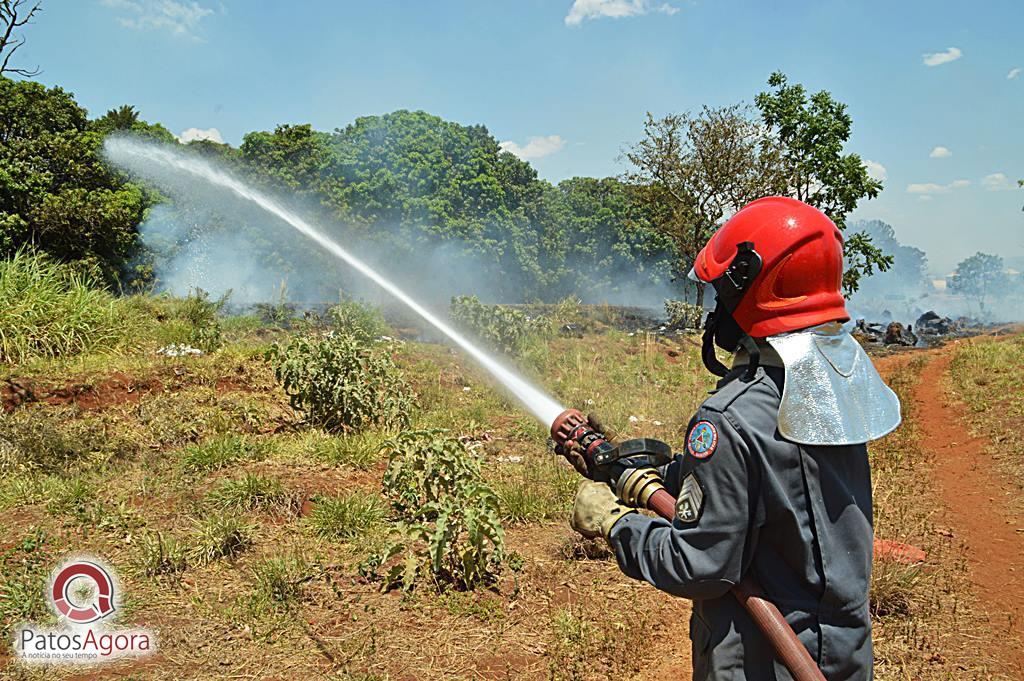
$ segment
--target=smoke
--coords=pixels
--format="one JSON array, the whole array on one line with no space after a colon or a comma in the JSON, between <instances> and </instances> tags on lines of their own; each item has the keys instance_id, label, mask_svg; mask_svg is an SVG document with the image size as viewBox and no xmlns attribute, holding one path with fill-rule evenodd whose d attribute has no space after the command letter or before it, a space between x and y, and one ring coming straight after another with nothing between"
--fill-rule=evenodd
<instances>
[{"instance_id":1,"label":"smoke","mask_svg":"<svg viewBox=\"0 0 1024 681\"><path fill-rule=\"evenodd\" d=\"M135 161L118 158L116 162L138 181L158 192L165 200L152 208L139 228L144 251L142 265L152 269L157 289L181 296L198 287L217 297L231 291L230 304L243 307L284 298L301 308L336 302L341 294L388 306L392 301L376 287L297 235L287 224L241 197L219 190L203 179L162 165L137 165ZM375 268L393 273L394 280L437 309L446 308L451 296L472 294L487 302L517 303L577 296L587 303L603 303L661 309L665 298L680 297L681 284L670 282L669 255L652 254L632 265L612 256L623 244L612 243L613 234L597 236L596 253L609 254L604 267L582 267L557 263L545 272L524 272L513 251L496 255L482 246L494 234L445 239L421 226L345 223L312 199L277 195L273 200L295 213L312 217L324 232ZM244 177L243 171L203 156L200 161ZM541 234L520 247L544 253ZM179 148L173 152L187 158L199 157L194 150ZM133 137L112 137L112 145L132 143ZM539 286L541 277L559 278L555 285ZM566 255L571 261L572 234Z\"/></svg>"},{"instance_id":2,"label":"smoke","mask_svg":"<svg viewBox=\"0 0 1024 681\"><path fill-rule=\"evenodd\" d=\"M105 142L104 151L108 159L129 171L156 183L163 189L173 192L188 178L206 183L209 189L250 202L252 210L262 210L271 218L292 228L294 238L303 237L320 248L325 256L332 257L369 280L410 309L465 351L497 380L545 425L550 425L563 409L559 404L499 361L468 341L465 337L378 271L368 265L325 232L239 178L196 156L182 153L167 146L122 138L108 138Z\"/></svg>"},{"instance_id":3,"label":"smoke","mask_svg":"<svg viewBox=\"0 0 1024 681\"><path fill-rule=\"evenodd\" d=\"M898 242L893 226L878 220L854 222L848 228L851 233L865 231L871 238L873 243L895 259L893 265L887 272L878 272L861 280L858 292L853 295L847 305L852 317L880 322L897 321L913 324L925 311L933 311L942 316L954 318L968 317L984 323L1004 323L1024 319L1024 301L1019 294L1021 287L1020 275L1015 273L1012 263L1007 263L1006 286L992 290L984 297L962 295L947 290L945 279L933 280L928 273L928 260L924 250Z\"/></svg>"}]
</instances>

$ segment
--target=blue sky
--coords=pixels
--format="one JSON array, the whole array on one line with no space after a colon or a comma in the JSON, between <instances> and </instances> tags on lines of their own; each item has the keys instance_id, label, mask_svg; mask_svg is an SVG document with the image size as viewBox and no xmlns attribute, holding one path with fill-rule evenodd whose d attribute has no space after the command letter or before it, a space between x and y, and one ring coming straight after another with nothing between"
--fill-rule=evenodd
<instances>
[{"instance_id":1,"label":"blue sky","mask_svg":"<svg viewBox=\"0 0 1024 681\"><path fill-rule=\"evenodd\" d=\"M223 140L237 145L245 132L305 121L328 131L358 117L403 108L424 110L461 123L482 123L513 152L526 155L542 176L555 181L577 175L604 176L622 172L621 149L638 138L646 110L658 114L751 100L776 68L813 90L826 89L849 105L855 124L850 148L870 161L887 186L878 200L862 203L854 217L883 219L892 224L901 240L926 250L935 273L948 272L960 259L978 250L1024 257L1024 193L1014 182L1024 175L1024 75L1024 3L1014 0L978 2L905 1L729 2L722 0L477 0L473 1L45 0L43 11L29 30L18 64L43 68L39 80L71 90L93 115L122 104L136 105L147 120L161 122L175 132L214 129Z\"/></svg>"}]
</instances>

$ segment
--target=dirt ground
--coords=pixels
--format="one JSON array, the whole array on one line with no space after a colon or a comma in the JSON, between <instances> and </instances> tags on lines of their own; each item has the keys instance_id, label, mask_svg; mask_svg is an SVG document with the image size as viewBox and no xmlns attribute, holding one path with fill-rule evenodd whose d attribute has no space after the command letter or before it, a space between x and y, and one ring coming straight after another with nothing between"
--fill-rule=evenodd
<instances>
[{"instance_id":1,"label":"dirt ground","mask_svg":"<svg viewBox=\"0 0 1024 681\"><path fill-rule=\"evenodd\" d=\"M60 678L334 678L356 681L433 678L514 679L690 678L689 605L622 576L609 556L566 558L573 537L561 517L508 527L509 545L524 558L522 571L506 574L493 590L450 598L380 593L377 586L354 578L348 555L337 547L313 543L303 528L310 498L354 486L371 492L379 486L383 461L361 471L282 457L240 464L245 471L274 477L305 496L296 518L257 516L256 549L234 562L191 570L174 590L124 571L134 550L115 532L84 535L36 502L6 512L0 542L5 547L37 525L49 527L55 543L48 551L92 550L110 557L136 600L132 621L159 628L165 647L151 659L80 672L61 672ZM924 532L952 550L937 554L926 536L887 536L882 539L917 540L929 553L926 571L957 573L934 587L936 604L900 616L876 619L876 651L911 662L879 668L878 678L1024 678L1024 516L1020 514L1019 489L991 460L991 441L970 435L970 415L946 390L952 346L926 351L907 351L875 359L884 377L909 381L903 392L916 459L909 474L925 481L921 489L895 490L931 518ZM265 376L223 372L219 366L209 376L129 367L90 381L41 380L14 382L1 395L6 413L26 409L66 410L78 416L127 418L151 401L193 389L212 408L225 399L236 410L260 399L268 404L266 418L253 421L250 433L275 437L292 429L284 406L271 404L276 390ZM244 618L231 594L246 590L251 567L262 558L300 550L325 555L321 576L308 584L295 627ZM120 500L143 511L153 527L173 527L212 484L230 474L221 470L194 491L173 475L172 453L151 446L150 462L127 466L115 481ZM616 340L624 356L651 372L653 384L700 371L695 350L683 344L663 347L627 338ZM702 390L697 385L666 383L674 393L641 406L648 420L635 426L677 444L690 409ZM459 369L451 355L439 352L428 377L453 407L477 413L462 385L475 384L472 372ZM508 453L548 456L531 437L513 434L514 421L496 427L492 465L507 466ZM596 371L603 346L582 346L572 375ZM25 674L0 657L0 677L26 678ZM670 402L679 413L669 422L654 421ZM453 389L442 380L452 370L460 377ZM919 627L916 615L946 620ZM590 649L603 663L587 667ZM616 658L629 659L622 667L609 666ZM618 420L629 424L625 404Z\"/></svg>"},{"instance_id":2,"label":"dirt ground","mask_svg":"<svg viewBox=\"0 0 1024 681\"><path fill-rule=\"evenodd\" d=\"M921 414L922 446L932 454L933 468L947 512L945 518L951 533L966 544L970 580L983 605L993 631L1005 639L992 653L1008 665L1020 678L1024 678L1024 645L1020 642L1024 632L1024 517L1016 509L1017 486L1001 475L990 454L990 444L986 439L972 436L964 407L950 400L944 388L944 379L952 356L946 351L935 353L922 371L914 398Z\"/></svg>"}]
</instances>

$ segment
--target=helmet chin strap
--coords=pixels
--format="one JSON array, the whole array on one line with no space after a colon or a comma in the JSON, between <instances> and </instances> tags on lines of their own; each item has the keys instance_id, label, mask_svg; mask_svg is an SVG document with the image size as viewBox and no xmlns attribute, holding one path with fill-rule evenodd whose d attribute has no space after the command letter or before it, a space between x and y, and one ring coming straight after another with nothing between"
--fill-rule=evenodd
<instances>
[{"instance_id":1,"label":"helmet chin strap","mask_svg":"<svg viewBox=\"0 0 1024 681\"><path fill-rule=\"evenodd\" d=\"M741 242L737 248L737 254L723 275L711 282L716 292L716 308L706 318L702 343L702 360L707 369L714 374L723 377L729 373L729 369L715 355L714 345L734 353L738 347L743 347L749 355L749 362L742 380L749 381L755 377L760 359L760 351L755 341L741 328L732 315L746 291L761 270L762 260L751 242Z\"/></svg>"},{"instance_id":2,"label":"helmet chin strap","mask_svg":"<svg viewBox=\"0 0 1024 681\"><path fill-rule=\"evenodd\" d=\"M717 316L721 310L720 306L716 306L716 308L713 312L709 313L704 325L704 330L702 340L702 360L706 368L712 373L720 377L724 377L729 371L728 367L721 362L717 357L714 348L717 323Z\"/></svg>"},{"instance_id":3,"label":"helmet chin strap","mask_svg":"<svg viewBox=\"0 0 1024 681\"><path fill-rule=\"evenodd\" d=\"M705 322L704 331L702 339L702 361L707 369L712 373L720 377L725 377L731 370L716 357L715 344L732 353L740 346L747 352L749 359L746 370L742 378L746 382L753 380L760 362L760 350L753 338L740 330L738 338L725 338L736 335L728 333L730 327L739 328L733 320L731 324L724 319L727 315L731 322L731 316L719 303L714 311L709 314Z\"/></svg>"}]
</instances>

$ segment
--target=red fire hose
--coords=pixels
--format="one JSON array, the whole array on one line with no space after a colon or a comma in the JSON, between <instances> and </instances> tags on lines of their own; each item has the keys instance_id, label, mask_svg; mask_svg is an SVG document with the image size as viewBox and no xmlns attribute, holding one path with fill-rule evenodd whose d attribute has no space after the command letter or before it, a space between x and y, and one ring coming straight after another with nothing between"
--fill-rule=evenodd
<instances>
[{"instance_id":1,"label":"red fire hose","mask_svg":"<svg viewBox=\"0 0 1024 681\"><path fill-rule=\"evenodd\" d=\"M772 646L778 658L796 681L826 681L814 660L776 606L765 598L760 587L751 577L747 577L731 588L731 592L744 607ZM653 493L647 503L647 508L666 520L672 521L675 517L676 499L662 488ZM552 439L563 444L572 427L585 421L582 414L576 410L567 410L556 419L551 428Z\"/></svg>"}]
</instances>

